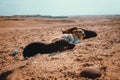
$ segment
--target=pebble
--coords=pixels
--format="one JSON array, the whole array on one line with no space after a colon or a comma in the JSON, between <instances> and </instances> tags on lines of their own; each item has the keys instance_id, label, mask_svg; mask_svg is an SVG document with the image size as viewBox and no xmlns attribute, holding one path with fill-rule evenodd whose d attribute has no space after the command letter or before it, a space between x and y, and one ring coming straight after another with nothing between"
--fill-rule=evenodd
<instances>
[{"instance_id":1,"label":"pebble","mask_svg":"<svg viewBox=\"0 0 120 80\"><path fill-rule=\"evenodd\" d=\"M12 56L16 56L18 54L18 50L16 49L15 49L12 54Z\"/></svg>"},{"instance_id":2,"label":"pebble","mask_svg":"<svg viewBox=\"0 0 120 80\"><path fill-rule=\"evenodd\" d=\"M82 77L89 78L93 79L101 77L101 72L99 67L97 66L89 66L91 67L87 67L82 70L80 74Z\"/></svg>"}]
</instances>

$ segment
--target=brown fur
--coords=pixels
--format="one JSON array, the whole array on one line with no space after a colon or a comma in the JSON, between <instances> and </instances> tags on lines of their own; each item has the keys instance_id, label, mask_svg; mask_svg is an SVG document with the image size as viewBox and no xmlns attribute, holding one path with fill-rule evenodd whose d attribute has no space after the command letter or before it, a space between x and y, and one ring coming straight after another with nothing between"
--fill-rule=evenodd
<instances>
[{"instance_id":1,"label":"brown fur","mask_svg":"<svg viewBox=\"0 0 120 80\"><path fill-rule=\"evenodd\" d=\"M68 33L66 34L73 34L73 36L77 36L81 41L85 36L85 34L84 29L75 27L71 28L69 28L65 30L62 30L62 33L64 34Z\"/></svg>"},{"instance_id":2,"label":"brown fur","mask_svg":"<svg viewBox=\"0 0 120 80\"><path fill-rule=\"evenodd\" d=\"M85 34L83 31L75 30L73 30L73 36L77 36L78 38L78 39L82 40L84 38Z\"/></svg>"},{"instance_id":3,"label":"brown fur","mask_svg":"<svg viewBox=\"0 0 120 80\"><path fill-rule=\"evenodd\" d=\"M65 30L62 30L63 35L64 34L67 33L68 34L73 33L73 30L77 30L77 28L75 27L71 28L69 28Z\"/></svg>"}]
</instances>

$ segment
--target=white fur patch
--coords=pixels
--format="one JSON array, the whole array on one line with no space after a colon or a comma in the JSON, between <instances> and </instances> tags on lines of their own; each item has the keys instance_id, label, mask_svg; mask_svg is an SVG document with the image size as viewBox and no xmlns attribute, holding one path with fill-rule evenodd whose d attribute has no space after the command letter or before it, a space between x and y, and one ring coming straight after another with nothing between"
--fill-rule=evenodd
<instances>
[{"instance_id":1,"label":"white fur patch","mask_svg":"<svg viewBox=\"0 0 120 80\"><path fill-rule=\"evenodd\" d=\"M73 34L63 34L60 36L56 38L61 38L67 40L69 43L74 44L81 42L80 41L80 40L77 36L73 36Z\"/></svg>"}]
</instances>

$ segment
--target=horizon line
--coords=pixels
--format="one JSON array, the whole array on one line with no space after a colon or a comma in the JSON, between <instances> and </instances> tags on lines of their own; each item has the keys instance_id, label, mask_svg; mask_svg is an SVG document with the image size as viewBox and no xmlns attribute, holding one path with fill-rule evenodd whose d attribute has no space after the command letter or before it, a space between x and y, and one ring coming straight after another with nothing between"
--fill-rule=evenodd
<instances>
[{"instance_id":1,"label":"horizon line","mask_svg":"<svg viewBox=\"0 0 120 80\"><path fill-rule=\"evenodd\" d=\"M55 15L57 16L53 15L47 15L35 14L17 14L15 15L0 15L1 16L49 16L53 17L66 16L66 17L73 16L120 16L120 14L90 14L86 15L88 14L82 15Z\"/></svg>"}]
</instances>

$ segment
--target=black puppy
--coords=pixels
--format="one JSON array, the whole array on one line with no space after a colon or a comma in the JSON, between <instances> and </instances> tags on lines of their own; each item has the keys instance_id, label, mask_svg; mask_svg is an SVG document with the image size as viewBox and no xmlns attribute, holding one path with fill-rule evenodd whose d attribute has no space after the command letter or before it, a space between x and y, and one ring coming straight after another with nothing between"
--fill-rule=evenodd
<instances>
[{"instance_id":1,"label":"black puppy","mask_svg":"<svg viewBox=\"0 0 120 80\"><path fill-rule=\"evenodd\" d=\"M24 58L29 57L35 56L35 55L39 53L41 54L54 53L52 52L62 51L70 49L72 49L76 46L73 44L71 44L67 41L63 39L59 40L58 40L49 44L39 42L35 42L31 43L24 48L23 53Z\"/></svg>"}]
</instances>

